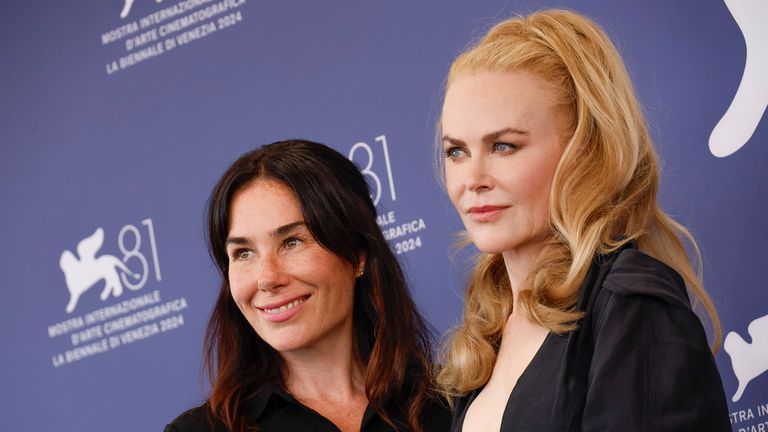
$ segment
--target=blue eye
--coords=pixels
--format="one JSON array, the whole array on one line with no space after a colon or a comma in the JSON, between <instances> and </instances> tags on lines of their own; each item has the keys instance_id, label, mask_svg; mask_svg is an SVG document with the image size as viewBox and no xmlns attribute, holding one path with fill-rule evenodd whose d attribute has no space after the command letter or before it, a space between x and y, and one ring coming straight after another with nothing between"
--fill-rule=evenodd
<instances>
[{"instance_id":1,"label":"blue eye","mask_svg":"<svg viewBox=\"0 0 768 432\"><path fill-rule=\"evenodd\" d=\"M499 142L497 142L493 144L493 150L496 152L507 153L512 151L518 148L516 145L507 143Z\"/></svg>"},{"instance_id":2,"label":"blue eye","mask_svg":"<svg viewBox=\"0 0 768 432\"><path fill-rule=\"evenodd\" d=\"M454 159L461 157L464 153L464 150L459 147L452 147L448 149L447 149L445 153L447 158Z\"/></svg>"}]
</instances>

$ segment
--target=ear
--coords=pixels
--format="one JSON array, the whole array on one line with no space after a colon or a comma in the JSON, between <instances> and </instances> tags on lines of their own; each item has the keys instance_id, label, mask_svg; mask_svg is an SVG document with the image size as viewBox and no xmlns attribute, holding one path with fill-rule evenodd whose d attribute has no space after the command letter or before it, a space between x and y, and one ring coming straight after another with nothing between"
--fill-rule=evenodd
<instances>
[{"instance_id":1,"label":"ear","mask_svg":"<svg viewBox=\"0 0 768 432\"><path fill-rule=\"evenodd\" d=\"M362 276L365 272L366 259L367 257L365 253L361 253L359 256L358 260L358 264L355 270L355 274L358 278Z\"/></svg>"}]
</instances>

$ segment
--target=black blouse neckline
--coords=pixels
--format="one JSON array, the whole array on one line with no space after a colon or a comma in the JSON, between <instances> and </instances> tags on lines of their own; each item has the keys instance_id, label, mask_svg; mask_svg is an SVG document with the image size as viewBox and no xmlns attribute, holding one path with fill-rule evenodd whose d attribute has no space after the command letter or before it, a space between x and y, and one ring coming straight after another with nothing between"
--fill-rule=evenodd
<instances>
[{"instance_id":1,"label":"black blouse neckline","mask_svg":"<svg viewBox=\"0 0 768 432\"><path fill-rule=\"evenodd\" d=\"M530 379L530 375L534 373L537 368L538 363L540 363L553 339L559 336L551 331L546 335L544 340L532 358L519 377L508 397L506 402L504 411L502 414L502 425L508 413L508 408L515 397L520 393L520 389L525 387L525 383ZM475 399L476 399L485 387L487 383L469 393L467 397L466 409L461 413L457 423L461 426L459 430L463 430L464 423L466 415Z\"/></svg>"},{"instance_id":2,"label":"black blouse neckline","mask_svg":"<svg viewBox=\"0 0 768 432\"><path fill-rule=\"evenodd\" d=\"M245 403L244 409L249 423L257 425L262 432L303 431L326 432L338 432L339 428L327 418L305 405L281 387L269 383L251 396ZM165 432L227 432L220 419L214 419L212 423L205 403L180 415L165 428ZM449 430L451 419L451 412L440 400L429 398L423 409L422 415L424 432L443 432ZM394 428L384 421L382 417L368 405L361 421L360 432L395 432Z\"/></svg>"},{"instance_id":3,"label":"black blouse neckline","mask_svg":"<svg viewBox=\"0 0 768 432\"><path fill-rule=\"evenodd\" d=\"M683 278L672 267L638 250L635 242L628 242L617 251L595 257L584 279L574 307L585 313L575 330L560 335L550 332L510 393L502 414L501 431L569 432L614 430L633 431L664 430L698 430L729 431L727 405L720 378L701 321L691 309ZM483 386L456 400L452 431L462 431L466 413Z\"/></svg>"},{"instance_id":4,"label":"black blouse neckline","mask_svg":"<svg viewBox=\"0 0 768 432\"><path fill-rule=\"evenodd\" d=\"M267 411L269 404L277 399L282 403L289 403L317 416L318 418L327 422L329 427L336 428L338 427L321 414L304 404L291 394L280 387L272 386L267 386L257 393L248 403L248 413L249 417L253 423L258 424L260 419ZM360 431L365 430L366 425L376 413L369 404L367 405L360 426Z\"/></svg>"}]
</instances>

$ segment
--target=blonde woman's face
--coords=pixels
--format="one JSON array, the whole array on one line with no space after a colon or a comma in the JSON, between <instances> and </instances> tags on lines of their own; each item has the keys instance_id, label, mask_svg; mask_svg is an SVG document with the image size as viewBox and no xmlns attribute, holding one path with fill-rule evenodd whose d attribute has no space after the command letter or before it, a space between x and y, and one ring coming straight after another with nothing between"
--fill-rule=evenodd
<instances>
[{"instance_id":1,"label":"blonde woman's face","mask_svg":"<svg viewBox=\"0 0 768 432\"><path fill-rule=\"evenodd\" d=\"M550 189L554 173L563 151L564 143L561 132L565 117L556 107L556 94L548 82L528 72L479 72L459 76L448 87L442 111L442 141L445 154L445 177L448 193L475 245L483 252L519 255L535 255L551 233L548 210Z\"/></svg>"}]
</instances>

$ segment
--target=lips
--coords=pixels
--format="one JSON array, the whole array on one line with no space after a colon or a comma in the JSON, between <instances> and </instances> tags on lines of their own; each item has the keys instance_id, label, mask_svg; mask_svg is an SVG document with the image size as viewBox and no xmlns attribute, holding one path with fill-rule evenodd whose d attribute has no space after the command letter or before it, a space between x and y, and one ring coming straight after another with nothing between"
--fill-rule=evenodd
<instances>
[{"instance_id":1,"label":"lips","mask_svg":"<svg viewBox=\"0 0 768 432\"><path fill-rule=\"evenodd\" d=\"M471 207L467 210L467 214L470 216L473 221L481 223L493 222L501 217L503 211L510 207L508 206L484 205L486 206L477 206Z\"/></svg>"},{"instance_id":2,"label":"lips","mask_svg":"<svg viewBox=\"0 0 768 432\"><path fill-rule=\"evenodd\" d=\"M264 319L271 322L280 322L287 321L298 313L303 305L312 295L305 295L278 302L260 306L257 307Z\"/></svg>"}]
</instances>

